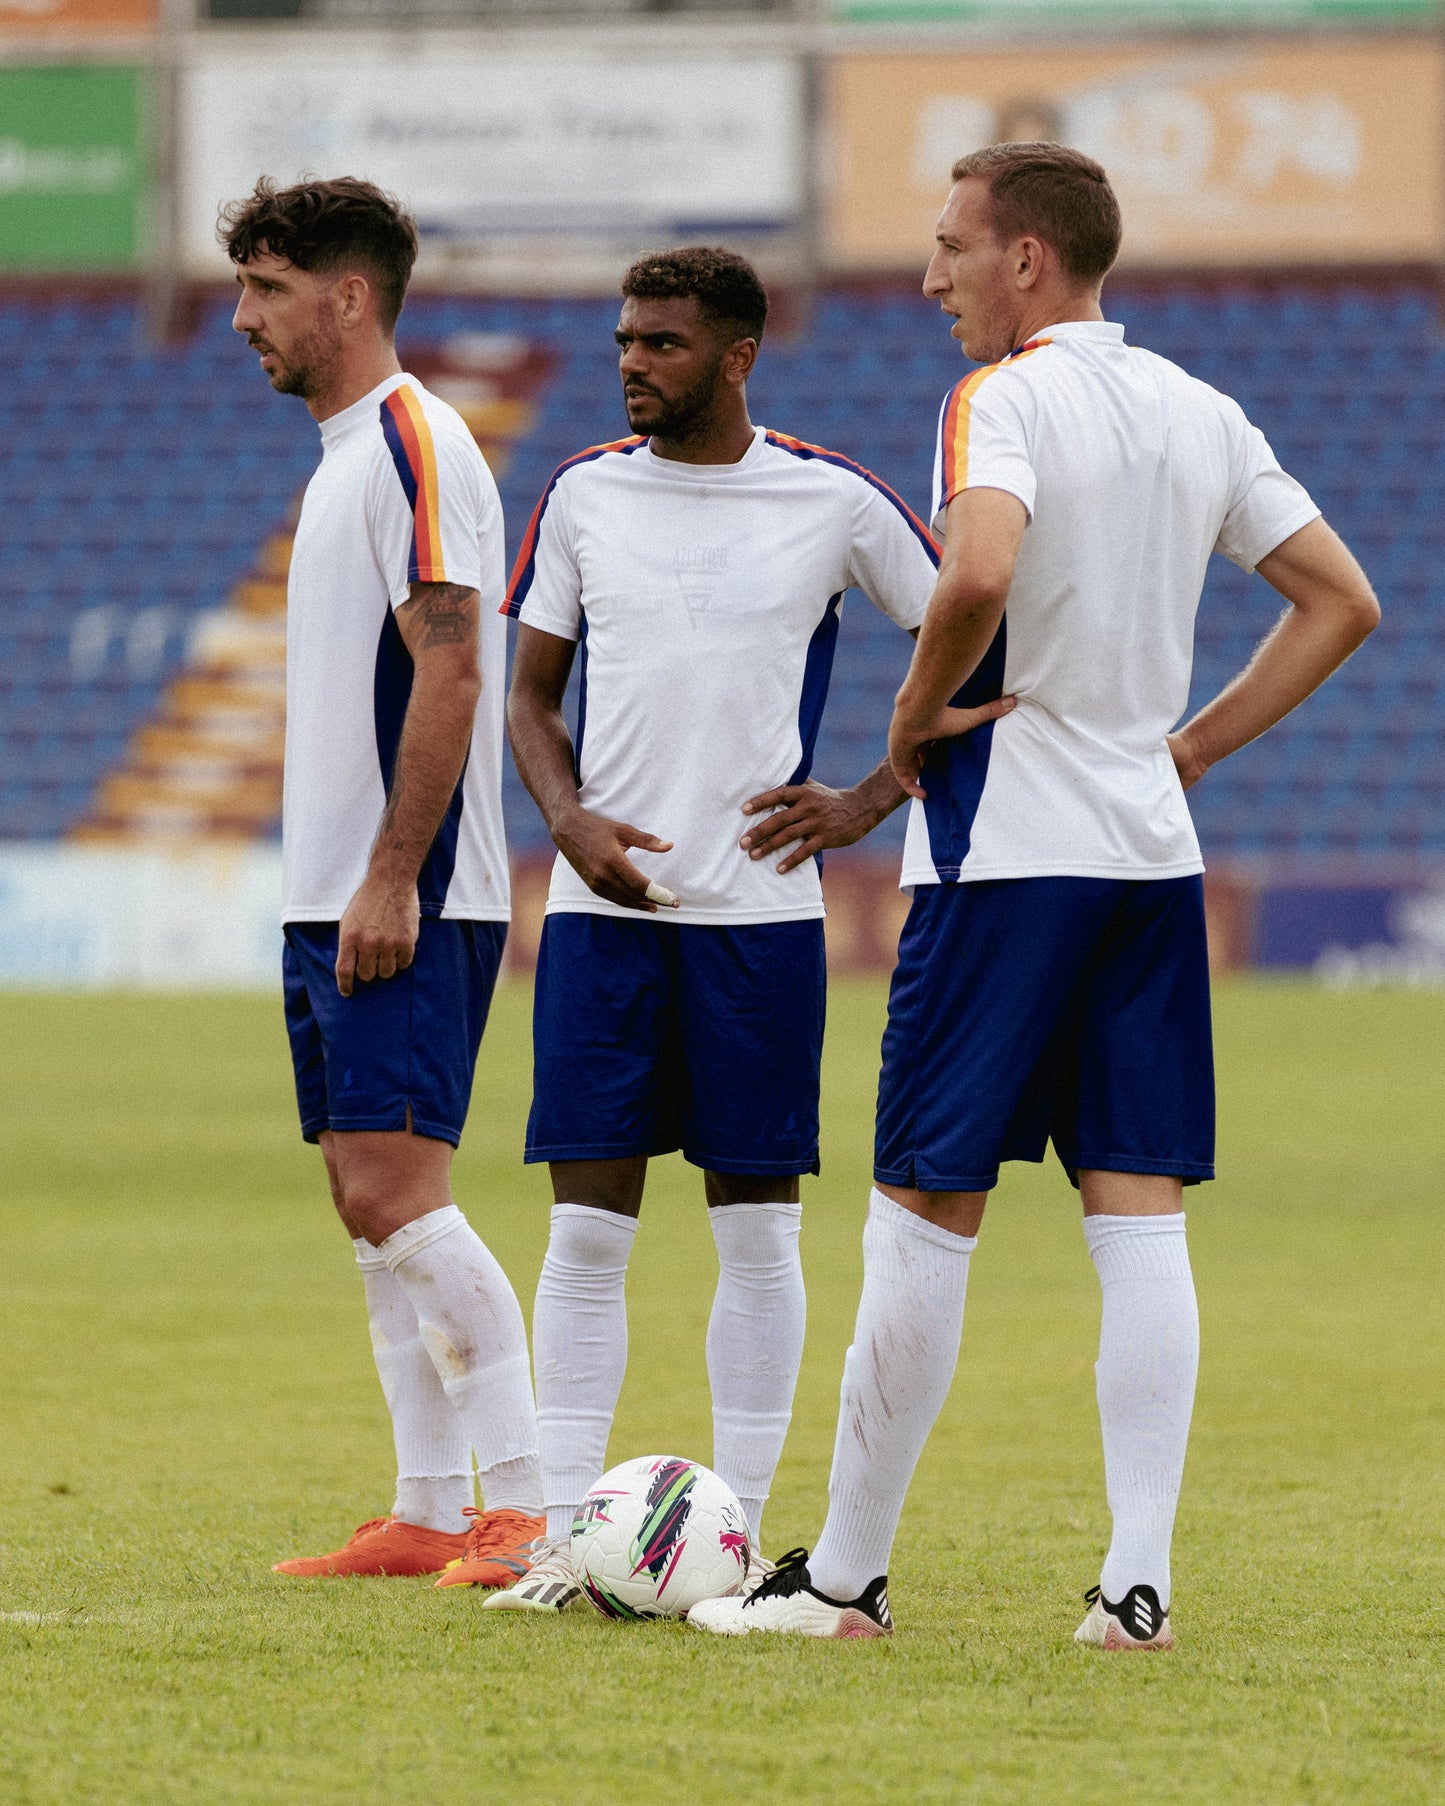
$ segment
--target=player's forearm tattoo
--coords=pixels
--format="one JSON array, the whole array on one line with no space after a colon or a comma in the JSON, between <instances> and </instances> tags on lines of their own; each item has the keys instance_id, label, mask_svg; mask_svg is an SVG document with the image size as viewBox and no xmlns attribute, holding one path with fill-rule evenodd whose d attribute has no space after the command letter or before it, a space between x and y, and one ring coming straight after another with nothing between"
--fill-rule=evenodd
<instances>
[{"instance_id":1,"label":"player's forearm tattoo","mask_svg":"<svg viewBox=\"0 0 1445 1806\"><path fill-rule=\"evenodd\" d=\"M410 605L415 608L417 618L423 629L422 645L426 647L465 643L473 632L471 600L475 592L460 584L442 583L422 586Z\"/></svg>"}]
</instances>

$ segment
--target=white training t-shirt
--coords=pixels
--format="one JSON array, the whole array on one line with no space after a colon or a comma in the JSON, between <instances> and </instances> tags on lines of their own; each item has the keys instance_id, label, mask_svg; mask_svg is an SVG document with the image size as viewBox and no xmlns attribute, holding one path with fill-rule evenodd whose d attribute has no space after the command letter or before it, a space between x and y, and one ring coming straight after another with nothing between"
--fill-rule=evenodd
<instances>
[{"instance_id":1,"label":"white training t-shirt","mask_svg":"<svg viewBox=\"0 0 1445 1806\"><path fill-rule=\"evenodd\" d=\"M937 552L921 522L873 475L835 454L760 428L744 457L732 465L696 465L658 458L643 437L592 448L560 466L533 517L516 563L507 607L523 624L581 644L582 682L576 745L583 807L674 842L671 853L631 852L635 864L682 899L682 909L658 912L666 922L739 924L818 917L824 913L816 859L779 875L780 853L753 862L737 843L752 821L741 805L754 794L808 777L830 676L843 592L855 584L904 629L920 625L936 574ZM560 854L554 868L547 910L637 916L595 895Z\"/></svg>"},{"instance_id":2,"label":"white training t-shirt","mask_svg":"<svg viewBox=\"0 0 1445 1806\"><path fill-rule=\"evenodd\" d=\"M422 912L451 919L506 920L509 916L509 880L500 804L506 634L497 612L506 577L503 524L496 483L461 416L407 375L397 374L321 425L322 460L305 493L288 576L287 707L283 812L283 921L338 921L363 880L386 800L412 680L412 661L393 616L413 581L457 584L480 591L482 694L466 769L418 881Z\"/></svg>"},{"instance_id":3,"label":"white training t-shirt","mask_svg":"<svg viewBox=\"0 0 1445 1806\"><path fill-rule=\"evenodd\" d=\"M934 507L936 532L950 501L966 488L995 488L1016 495L1030 512L1001 625L991 649L958 697L970 705L1014 693L1019 706L996 724L936 747L921 776L928 800L911 803L902 884L1062 875L1162 879L1203 870L1193 825L1165 738L1188 706L1196 612L1210 552L1219 551L1247 570L1320 513L1303 488L1281 470L1264 438L1232 401L1155 354L1124 345L1121 325L1074 321L1050 328L999 364L972 372L947 397L940 416Z\"/></svg>"}]
</instances>

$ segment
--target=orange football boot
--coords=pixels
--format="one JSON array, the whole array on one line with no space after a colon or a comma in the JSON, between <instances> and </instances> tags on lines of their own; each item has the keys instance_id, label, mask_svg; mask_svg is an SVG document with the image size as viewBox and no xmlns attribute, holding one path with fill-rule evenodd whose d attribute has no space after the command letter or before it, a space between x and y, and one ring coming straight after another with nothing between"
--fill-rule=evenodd
<instances>
[{"instance_id":1,"label":"orange football boot","mask_svg":"<svg viewBox=\"0 0 1445 1806\"><path fill-rule=\"evenodd\" d=\"M507 1508L485 1511L464 1507L465 1514L474 1518L473 1526L467 1534L461 1558L449 1564L435 1586L477 1585L493 1588L510 1586L528 1573L534 1554L545 1539L546 1516L530 1516L519 1510Z\"/></svg>"},{"instance_id":2,"label":"orange football boot","mask_svg":"<svg viewBox=\"0 0 1445 1806\"><path fill-rule=\"evenodd\" d=\"M408 1577L437 1573L460 1559L473 1532L447 1533L411 1524L392 1516L374 1518L361 1524L341 1550L315 1558L298 1558L274 1564L273 1572L300 1577L372 1576L387 1577Z\"/></svg>"}]
</instances>

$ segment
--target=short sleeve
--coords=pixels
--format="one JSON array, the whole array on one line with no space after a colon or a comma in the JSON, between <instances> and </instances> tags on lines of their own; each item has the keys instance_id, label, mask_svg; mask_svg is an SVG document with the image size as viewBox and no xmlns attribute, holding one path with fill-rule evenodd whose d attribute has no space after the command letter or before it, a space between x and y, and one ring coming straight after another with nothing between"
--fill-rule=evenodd
<instances>
[{"instance_id":1,"label":"short sleeve","mask_svg":"<svg viewBox=\"0 0 1445 1806\"><path fill-rule=\"evenodd\" d=\"M487 498L484 494L485 468L479 451L467 431L434 430L415 390L405 383L382 400L379 411L389 459L376 486L371 513L372 544L384 573L393 609L408 601L411 583L451 583L480 591L483 587L481 540Z\"/></svg>"},{"instance_id":2,"label":"short sleeve","mask_svg":"<svg viewBox=\"0 0 1445 1806\"><path fill-rule=\"evenodd\" d=\"M987 366L965 379L947 396L940 413L936 458L932 526L939 532L949 503L966 488L996 488L1017 496L1032 517L1037 481L1032 460L1032 391L1006 366Z\"/></svg>"},{"instance_id":3,"label":"short sleeve","mask_svg":"<svg viewBox=\"0 0 1445 1806\"><path fill-rule=\"evenodd\" d=\"M938 550L923 524L892 490L867 473L860 473L855 484L857 493L852 514L852 541L849 557L849 580L863 591L880 611L909 631L921 625L934 586L939 559Z\"/></svg>"},{"instance_id":4,"label":"short sleeve","mask_svg":"<svg viewBox=\"0 0 1445 1806\"><path fill-rule=\"evenodd\" d=\"M1231 422L1235 440L1230 504L1213 549L1247 571L1253 571L1261 560L1321 512L1304 487L1282 469L1263 434L1246 420L1241 410L1232 405Z\"/></svg>"},{"instance_id":5,"label":"short sleeve","mask_svg":"<svg viewBox=\"0 0 1445 1806\"><path fill-rule=\"evenodd\" d=\"M564 471L554 477L531 516L513 571L503 612L543 631L574 642L581 636L582 582L576 554Z\"/></svg>"}]
</instances>

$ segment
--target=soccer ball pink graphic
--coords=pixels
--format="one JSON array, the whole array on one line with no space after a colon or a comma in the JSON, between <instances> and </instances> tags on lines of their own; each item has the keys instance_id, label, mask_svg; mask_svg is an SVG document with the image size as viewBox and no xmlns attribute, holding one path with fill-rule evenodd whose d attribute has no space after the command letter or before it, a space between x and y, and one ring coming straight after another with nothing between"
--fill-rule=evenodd
<instances>
[{"instance_id":1,"label":"soccer ball pink graphic","mask_svg":"<svg viewBox=\"0 0 1445 1806\"><path fill-rule=\"evenodd\" d=\"M610 1470L587 1495L574 1518L571 1540L572 1562L585 1595L604 1617L642 1619L683 1616L699 1600L735 1594L746 1575L751 1547L744 1513L734 1494L710 1469L678 1457L648 1456L628 1461Z\"/></svg>"}]
</instances>

